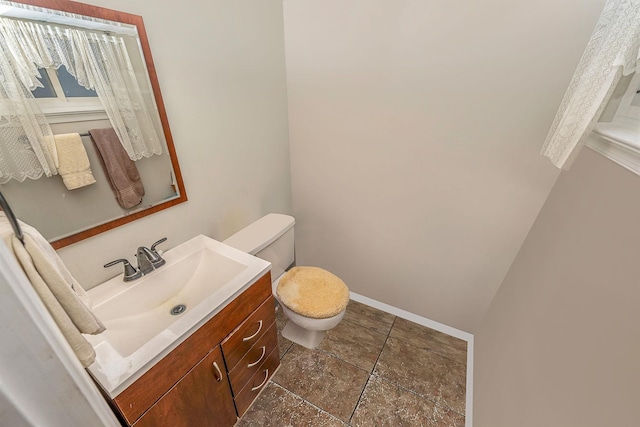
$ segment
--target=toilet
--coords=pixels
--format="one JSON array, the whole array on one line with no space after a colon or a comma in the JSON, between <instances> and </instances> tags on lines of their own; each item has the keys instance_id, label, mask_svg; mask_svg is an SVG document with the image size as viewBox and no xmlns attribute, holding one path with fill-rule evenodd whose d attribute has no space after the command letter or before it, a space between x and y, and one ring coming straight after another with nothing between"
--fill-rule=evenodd
<instances>
[{"instance_id":1,"label":"toilet","mask_svg":"<svg viewBox=\"0 0 640 427\"><path fill-rule=\"evenodd\" d=\"M320 344L326 332L338 325L344 316L349 298L348 288L341 279L327 271L316 267L293 267L295 261L294 252L294 218L288 215L270 213L226 239L223 243L268 261L272 263L272 291L288 321L282 332L283 337L307 348L314 349Z\"/></svg>"}]
</instances>

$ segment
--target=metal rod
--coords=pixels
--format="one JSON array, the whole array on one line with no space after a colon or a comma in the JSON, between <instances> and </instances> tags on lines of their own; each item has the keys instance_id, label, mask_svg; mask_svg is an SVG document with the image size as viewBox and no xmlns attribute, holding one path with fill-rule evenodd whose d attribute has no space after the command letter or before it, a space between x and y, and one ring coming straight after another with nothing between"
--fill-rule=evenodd
<instances>
[{"instance_id":1,"label":"metal rod","mask_svg":"<svg viewBox=\"0 0 640 427\"><path fill-rule=\"evenodd\" d=\"M6 200L0 190L0 206L5 213L13 229L16 236L24 246L24 237L20 226L11 208Z\"/></svg>"}]
</instances>

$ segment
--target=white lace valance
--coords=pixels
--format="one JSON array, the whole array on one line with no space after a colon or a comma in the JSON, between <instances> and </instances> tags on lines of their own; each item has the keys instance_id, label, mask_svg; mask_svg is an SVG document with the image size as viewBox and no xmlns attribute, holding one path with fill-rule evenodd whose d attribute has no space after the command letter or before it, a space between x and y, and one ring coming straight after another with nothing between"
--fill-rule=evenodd
<instances>
[{"instance_id":1,"label":"white lace valance","mask_svg":"<svg viewBox=\"0 0 640 427\"><path fill-rule=\"evenodd\" d=\"M541 153L550 158L553 164L559 168L568 169L587 139L609 100L621 76L635 72L638 63L640 43L640 0L608 0L565 94L548 134Z\"/></svg>"}]
</instances>

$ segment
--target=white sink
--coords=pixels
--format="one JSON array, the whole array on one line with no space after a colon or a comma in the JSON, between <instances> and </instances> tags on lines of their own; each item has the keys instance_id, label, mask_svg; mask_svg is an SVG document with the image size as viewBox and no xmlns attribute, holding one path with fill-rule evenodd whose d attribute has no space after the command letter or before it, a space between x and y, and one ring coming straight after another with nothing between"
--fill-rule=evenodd
<instances>
[{"instance_id":1,"label":"white sink","mask_svg":"<svg viewBox=\"0 0 640 427\"><path fill-rule=\"evenodd\" d=\"M96 349L96 360L88 369L112 397L116 396L221 309L271 268L268 262L252 256L205 236L200 235L162 254L167 263L155 271L132 282L124 283L121 275L87 291L93 302L93 310L106 326L107 331L95 336L85 335ZM178 315L171 314L172 308L182 304L187 308Z\"/></svg>"}]
</instances>

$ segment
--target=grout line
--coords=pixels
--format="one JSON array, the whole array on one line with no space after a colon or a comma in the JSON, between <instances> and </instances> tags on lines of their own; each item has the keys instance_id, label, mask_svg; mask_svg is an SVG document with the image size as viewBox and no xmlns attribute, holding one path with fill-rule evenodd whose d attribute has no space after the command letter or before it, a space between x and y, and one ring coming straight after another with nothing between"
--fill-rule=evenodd
<instances>
[{"instance_id":1,"label":"grout line","mask_svg":"<svg viewBox=\"0 0 640 427\"><path fill-rule=\"evenodd\" d=\"M281 362L282 360L288 353L292 347L293 345L293 343L291 343L286 350L285 349L283 353L280 357Z\"/></svg>"},{"instance_id":2,"label":"grout line","mask_svg":"<svg viewBox=\"0 0 640 427\"><path fill-rule=\"evenodd\" d=\"M374 362L374 367L372 371L372 375L374 370L375 372L375 366L377 365L381 355L387 343L389 338L390 338L390 334L392 330L395 325L397 318L397 316L395 316L390 328L384 343L379 353L375 363Z\"/></svg>"},{"instance_id":3,"label":"grout line","mask_svg":"<svg viewBox=\"0 0 640 427\"><path fill-rule=\"evenodd\" d=\"M351 425L352 420L355 413L356 412L361 401L365 391L373 375L371 373L367 378L367 380L364 385L362 390L351 414L347 423L349 425Z\"/></svg>"},{"instance_id":4,"label":"grout line","mask_svg":"<svg viewBox=\"0 0 640 427\"><path fill-rule=\"evenodd\" d=\"M397 317L395 316L388 333L382 346L370 373L357 401L348 423L351 424L351 421L356 412L365 392L366 388L370 381L372 376L374 376L375 369L377 365L381 355L385 347L390 336L391 331L396 321Z\"/></svg>"}]
</instances>

